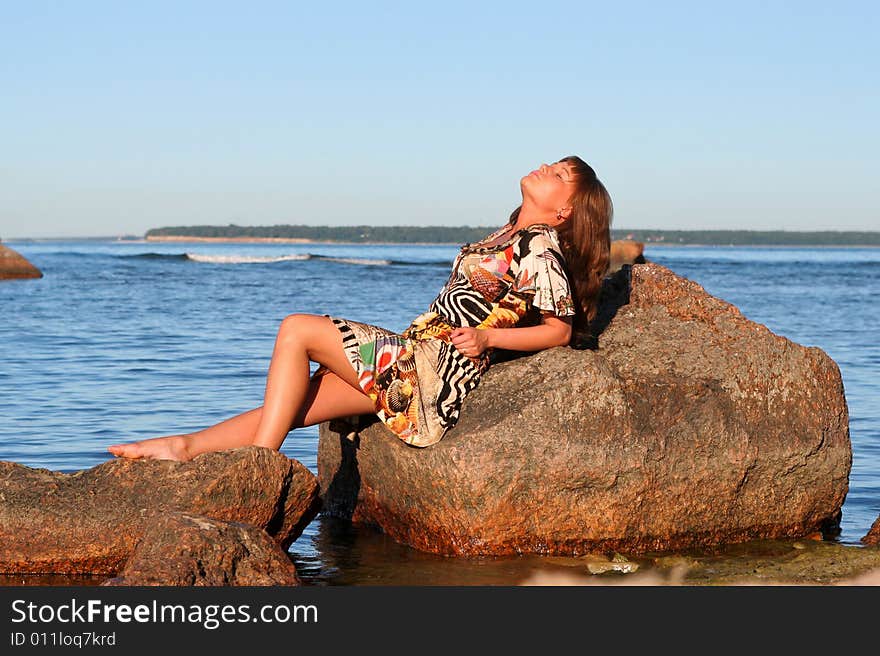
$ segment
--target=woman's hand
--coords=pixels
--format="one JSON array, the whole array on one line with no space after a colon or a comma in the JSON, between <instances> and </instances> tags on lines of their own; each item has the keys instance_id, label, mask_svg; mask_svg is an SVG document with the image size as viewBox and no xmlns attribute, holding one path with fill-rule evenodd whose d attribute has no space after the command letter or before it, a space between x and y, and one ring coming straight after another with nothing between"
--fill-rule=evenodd
<instances>
[{"instance_id":1,"label":"woman's hand","mask_svg":"<svg viewBox=\"0 0 880 656\"><path fill-rule=\"evenodd\" d=\"M460 327L454 329L451 333L451 340L454 346L464 355L471 358L477 357L485 351L489 347L488 330L469 327Z\"/></svg>"}]
</instances>

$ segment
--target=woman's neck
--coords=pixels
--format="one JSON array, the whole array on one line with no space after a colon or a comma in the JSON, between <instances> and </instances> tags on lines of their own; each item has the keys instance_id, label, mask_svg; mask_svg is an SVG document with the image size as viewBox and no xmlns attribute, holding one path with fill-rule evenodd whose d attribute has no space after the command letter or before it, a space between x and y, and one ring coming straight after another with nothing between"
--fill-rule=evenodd
<instances>
[{"instance_id":1,"label":"woman's neck","mask_svg":"<svg viewBox=\"0 0 880 656\"><path fill-rule=\"evenodd\" d=\"M535 224L542 224L549 223L551 218L546 212L541 210L524 200L514 226L514 230L522 229Z\"/></svg>"}]
</instances>

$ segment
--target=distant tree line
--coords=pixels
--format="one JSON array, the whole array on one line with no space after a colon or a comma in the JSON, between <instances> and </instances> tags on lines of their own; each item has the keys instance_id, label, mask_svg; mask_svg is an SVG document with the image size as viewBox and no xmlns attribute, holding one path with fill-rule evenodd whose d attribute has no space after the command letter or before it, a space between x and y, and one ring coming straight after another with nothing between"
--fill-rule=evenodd
<instances>
[{"instance_id":1,"label":"distant tree line","mask_svg":"<svg viewBox=\"0 0 880 656\"><path fill-rule=\"evenodd\" d=\"M612 231L612 239L630 239L646 243L677 245L702 245L799 246L880 246L880 231L784 231L726 230L663 230L623 229Z\"/></svg>"},{"instance_id":2,"label":"distant tree line","mask_svg":"<svg viewBox=\"0 0 880 656\"><path fill-rule=\"evenodd\" d=\"M279 238L352 243L381 242L462 244L478 241L501 225L477 227L469 226L322 226L300 225L244 226L230 224L225 226L182 226L157 228L147 231L145 238L154 237ZM880 232L832 231L765 231L743 230L667 230L611 229L612 240L627 239L654 244L683 245L850 246L880 246Z\"/></svg>"}]
</instances>

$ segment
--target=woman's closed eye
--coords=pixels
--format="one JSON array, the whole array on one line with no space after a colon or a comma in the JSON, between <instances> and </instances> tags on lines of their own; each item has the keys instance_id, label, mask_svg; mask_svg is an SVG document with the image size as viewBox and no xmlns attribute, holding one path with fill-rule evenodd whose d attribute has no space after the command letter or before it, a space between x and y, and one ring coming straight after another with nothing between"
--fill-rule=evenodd
<instances>
[{"instance_id":1,"label":"woman's closed eye","mask_svg":"<svg viewBox=\"0 0 880 656\"><path fill-rule=\"evenodd\" d=\"M555 176L565 183L570 183L574 181L570 175L565 176L559 171L557 171Z\"/></svg>"}]
</instances>

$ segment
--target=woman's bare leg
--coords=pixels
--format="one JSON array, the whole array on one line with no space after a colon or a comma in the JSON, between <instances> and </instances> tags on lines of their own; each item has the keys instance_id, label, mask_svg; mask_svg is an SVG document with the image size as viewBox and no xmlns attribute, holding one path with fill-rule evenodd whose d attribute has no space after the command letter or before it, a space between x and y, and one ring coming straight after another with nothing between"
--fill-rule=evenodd
<instances>
[{"instance_id":1,"label":"woman's bare leg","mask_svg":"<svg viewBox=\"0 0 880 656\"><path fill-rule=\"evenodd\" d=\"M208 428L189 434L169 436L109 447L108 451L120 457L185 460L205 452L255 444L278 449L291 428L316 424L333 418L373 413L373 403L358 386L355 372L342 350L341 334L327 317L313 315L291 315L282 322L267 378L266 399L271 403L269 412L265 411L266 405L242 413ZM305 374L306 380L305 399L298 405L299 385L293 384L293 390L285 390L285 376L292 376L296 384L302 372L296 370L301 364L301 350L307 353ZM308 358L326 365L321 374L308 379ZM282 407L288 402L298 406L290 410ZM258 431L264 430L257 443Z\"/></svg>"},{"instance_id":2,"label":"woman's bare leg","mask_svg":"<svg viewBox=\"0 0 880 656\"><path fill-rule=\"evenodd\" d=\"M331 371L324 375L311 378L305 404L294 418L291 429L314 425L336 418L374 413L374 402L359 389L355 389ZM188 435L185 447L189 458L206 452L232 448L253 444L263 408L259 407L220 423L207 429Z\"/></svg>"},{"instance_id":3,"label":"woman's bare leg","mask_svg":"<svg viewBox=\"0 0 880 656\"><path fill-rule=\"evenodd\" d=\"M126 444L108 446L108 451L117 457L138 458L152 458L185 461L197 454L208 451L228 449L251 444L259 420L261 408L255 408L225 420L205 429L186 434L164 436ZM192 452L192 446L197 446L197 453Z\"/></svg>"},{"instance_id":4,"label":"woman's bare leg","mask_svg":"<svg viewBox=\"0 0 880 656\"><path fill-rule=\"evenodd\" d=\"M277 336L266 380L263 408L253 440L254 445L277 448L286 435L296 413L304 403L308 385L310 361L308 348L311 328L310 322L300 321L299 317L305 315L291 315L283 320Z\"/></svg>"},{"instance_id":5,"label":"woman's bare leg","mask_svg":"<svg viewBox=\"0 0 880 656\"><path fill-rule=\"evenodd\" d=\"M296 314L285 317L279 330L268 374L262 411L253 442L257 446L279 449L296 418L305 405L309 382L309 360L315 361L324 366L354 388L359 389L357 375L343 349L341 334L329 318L321 315Z\"/></svg>"}]
</instances>

